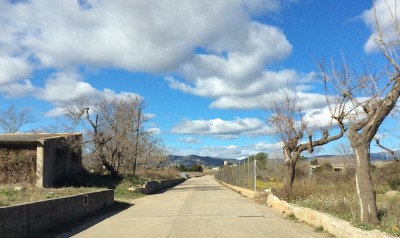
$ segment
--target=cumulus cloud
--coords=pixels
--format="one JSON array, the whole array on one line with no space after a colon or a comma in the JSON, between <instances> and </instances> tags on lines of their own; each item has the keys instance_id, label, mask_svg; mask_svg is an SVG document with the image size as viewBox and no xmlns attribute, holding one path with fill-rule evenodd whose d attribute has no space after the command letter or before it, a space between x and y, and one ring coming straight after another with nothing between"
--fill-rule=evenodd
<instances>
[{"instance_id":1,"label":"cumulus cloud","mask_svg":"<svg viewBox=\"0 0 400 238\"><path fill-rule=\"evenodd\" d=\"M52 75L47 81L44 88L40 90L38 90L37 95L38 98L53 102L65 102L76 98L83 97L94 97L99 92L89 84L82 81L81 75L74 73L56 73Z\"/></svg>"},{"instance_id":2,"label":"cumulus cloud","mask_svg":"<svg viewBox=\"0 0 400 238\"><path fill-rule=\"evenodd\" d=\"M171 4L168 0L154 1L141 0L132 2L127 0L105 1L73 1L63 0L57 1L45 0L43 1L1 1L0 6L3 10L0 19L0 24L3 30L0 42L0 65L7 65L7 71L0 76L0 84L24 80L36 69L55 69L58 75L48 81L40 98L44 100L67 100L73 95L57 94L58 87L54 83L60 83L66 89L68 79L78 90L73 94L84 94L96 93L92 86L75 76L62 78L65 73L81 67L98 68L118 68L134 72L171 73L181 75L184 81L168 78L171 87L189 93L222 100L226 97L243 97L261 94L264 90L269 91L291 81L296 80L296 73L290 70L272 71L265 71L265 66L286 58L293 48L279 28L251 20L253 15L275 13L285 5L296 1L290 0L223 0L215 2L211 0L197 1L178 0ZM222 108L232 108L228 105L219 106L220 102L213 105ZM54 89L54 93L50 93L49 89Z\"/></svg>"},{"instance_id":3,"label":"cumulus cloud","mask_svg":"<svg viewBox=\"0 0 400 238\"><path fill-rule=\"evenodd\" d=\"M31 93L37 98L51 102L55 107L44 114L46 117L53 117L62 116L64 113L63 105L69 101L78 98L85 98L91 104L100 99L105 98L110 100L116 98L136 97L141 98L141 96L137 94L128 92L120 92L118 93L110 89L99 90L93 87L88 83L84 82L81 76L75 72L69 73L62 73L61 72L52 74L46 82L44 88L32 88ZM153 116L153 114L148 114L149 116Z\"/></svg>"},{"instance_id":4,"label":"cumulus cloud","mask_svg":"<svg viewBox=\"0 0 400 238\"><path fill-rule=\"evenodd\" d=\"M237 118L234 120L229 121L225 121L219 118L208 120L189 120L187 119L174 126L171 130L172 133L183 134L189 134L206 135L216 137L222 139L230 139L237 138L241 135L245 135L252 136L259 135L268 131L265 125L265 123L258 119L252 118Z\"/></svg>"},{"instance_id":5,"label":"cumulus cloud","mask_svg":"<svg viewBox=\"0 0 400 238\"><path fill-rule=\"evenodd\" d=\"M194 144L196 143L200 143L201 141L200 139L192 137L187 137L183 138L180 138L179 141L186 143Z\"/></svg>"},{"instance_id":6,"label":"cumulus cloud","mask_svg":"<svg viewBox=\"0 0 400 238\"><path fill-rule=\"evenodd\" d=\"M188 84L170 77L166 77L170 87L184 92L214 99L210 105L211 108L226 109L251 109L268 108L271 101L279 95L279 91L286 89L290 84L294 91L298 91L298 97L304 108L321 107L325 103L324 95L315 93L300 92L299 89L303 89L307 91L313 88L309 83L311 78L315 77L315 73L304 74L300 74L293 70L289 70L285 69L280 71L264 71L260 77L256 78L245 78L237 81L211 77L207 79L200 79L192 86Z\"/></svg>"},{"instance_id":7,"label":"cumulus cloud","mask_svg":"<svg viewBox=\"0 0 400 238\"><path fill-rule=\"evenodd\" d=\"M13 98L24 97L30 95L31 95L37 92L38 88L33 85L30 80L25 80L21 82L15 82L10 84L0 85L0 92L4 94L6 96L4 97Z\"/></svg>"},{"instance_id":8,"label":"cumulus cloud","mask_svg":"<svg viewBox=\"0 0 400 238\"><path fill-rule=\"evenodd\" d=\"M193 57L193 49L198 46L214 52L231 51L231 57L236 59L235 63L254 60L258 57L274 57L280 50L265 50L257 45L277 43L286 49L287 43L279 41L283 35L274 28L249 21L249 16L255 8L266 10L278 10L279 1L254 0L250 1L236 0L224 0L216 2L211 0L197 1L176 0L173 5L168 1L151 1L141 0L137 1L117 0L112 2L106 1L75 1L61 0L56 2L49 0L44 1L23 1L16 3L3 1L0 6L3 10L0 19L0 24L5 28L4 48L0 52L5 51L8 46L7 53L26 51L25 57L29 56L34 58L38 63L46 67L63 68L73 65L84 65L114 67L135 71L165 72L174 69L189 58Z\"/></svg>"},{"instance_id":9,"label":"cumulus cloud","mask_svg":"<svg viewBox=\"0 0 400 238\"><path fill-rule=\"evenodd\" d=\"M148 128L147 131L148 132L154 135L158 135L161 134L161 129L157 127L151 127L153 128Z\"/></svg>"},{"instance_id":10,"label":"cumulus cloud","mask_svg":"<svg viewBox=\"0 0 400 238\"><path fill-rule=\"evenodd\" d=\"M396 16L396 13L400 12L400 4L396 1L378 0L375 1L376 15L379 22L379 26L381 29L386 42L390 47L393 43L398 45L399 37L399 32L396 32L395 21L393 17L396 17L398 22L400 19L398 15ZM372 8L363 12L362 18L369 28L371 29L372 33L367 41L364 46L365 53L370 53L377 52L379 49L376 43L377 39L379 39L379 35L376 30L376 26L374 8Z\"/></svg>"},{"instance_id":11,"label":"cumulus cloud","mask_svg":"<svg viewBox=\"0 0 400 238\"><path fill-rule=\"evenodd\" d=\"M30 65L23 59L15 57L11 57L6 55L2 56L0 52L0 67L1 71L0 78L0 86L8 83L12 83L18 80L22 79L26 79L30 76L32 69ZM0 42L0 49L1 47L1 40Z\"/></svg>"}]
</instances>

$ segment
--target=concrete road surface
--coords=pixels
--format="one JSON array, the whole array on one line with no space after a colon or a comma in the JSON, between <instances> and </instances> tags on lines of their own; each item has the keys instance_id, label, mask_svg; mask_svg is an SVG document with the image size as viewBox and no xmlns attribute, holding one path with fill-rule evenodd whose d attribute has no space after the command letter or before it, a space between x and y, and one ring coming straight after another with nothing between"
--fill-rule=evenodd
<instances>
[{"instance_id":1,"label":"concrete road surface","mask_svg":"<svg viewBox=\"0 0 400 238\"><path fill-rule=\"evenodd\" d=\"M274 210L265 206L256 203L250 199L244 197L237 193L226 188L218 183L210 176L190 179L178 186L161 194L146 196L132 201L135 205L88 228L78 228L70 233L61 235L58 237L93 237L97 238L104 237L115 237L119 238L130 237L145 238L149 237L160 238L164 237L173 238L187 237L192 238L227 237L231 238L238 237L254 238L259 237L271 237L293 238L305 237L309 238L328 237L325 233L314 233L314 228L284 218Z\"/></svg>"}]
</instances>

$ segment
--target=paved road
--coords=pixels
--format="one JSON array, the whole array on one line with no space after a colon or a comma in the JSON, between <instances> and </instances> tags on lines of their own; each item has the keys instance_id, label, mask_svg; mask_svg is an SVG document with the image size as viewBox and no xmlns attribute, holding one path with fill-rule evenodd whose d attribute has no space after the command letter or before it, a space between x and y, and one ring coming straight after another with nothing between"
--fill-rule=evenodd
<instances>
[{"instance_id":1,"label":"paved road","mask_svg":"<svg viewBox=\"0 0 400 238\"><path fill-rule=\"evenodd\" d=\"M170 238L179 237L202 238L207 237L246 237L250 238L263 237L280 237L284 238L297 237L318 238L327 236L326 234L316 233L313 228L286 219L272 209L254 202L226 188L218 183L210 176L190 179L178 186L162 194L147 196L134 200L135 205L80 232L74 231L69 234L65 234L58 237L69 237L75 233L74 237L94 237L98 238L103 237L152 237L159 238L166 237Z\"/></svg>"}]
</instances>

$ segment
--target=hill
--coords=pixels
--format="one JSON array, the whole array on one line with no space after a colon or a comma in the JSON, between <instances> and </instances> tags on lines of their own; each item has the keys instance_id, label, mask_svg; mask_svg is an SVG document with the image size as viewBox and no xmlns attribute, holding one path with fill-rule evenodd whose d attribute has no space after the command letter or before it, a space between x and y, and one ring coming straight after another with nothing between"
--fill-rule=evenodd
<instances>
[{"instance_id":1,"label":"hill","mask_svg":"<svg viewBox=\"0 0 400 238\"><path fill-rule=\"evenodd\" d=\"M208 166L213 167L222 166L224 165L224 161L230 161L228 162L236 161L238 160L230 159L218 158L206 156L190 155L186 156L170 155L168 156L167 157L167 164L170 165L174 165L182 164L186 166L190 166L192 165L199 164Z\"/></svg>"}]
</instances>

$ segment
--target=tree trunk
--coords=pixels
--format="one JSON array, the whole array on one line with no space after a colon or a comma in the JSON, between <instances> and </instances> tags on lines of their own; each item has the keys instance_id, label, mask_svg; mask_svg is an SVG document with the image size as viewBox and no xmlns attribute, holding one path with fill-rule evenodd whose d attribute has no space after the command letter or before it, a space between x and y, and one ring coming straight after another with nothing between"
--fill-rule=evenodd
<instances>
[{"instance_id":1,"label":"tree trunk","mask_svg":"<svg viewBox=\"0 0 400 238\"><path fill-rule=\"evenodd\" d=\"M355 153L356 171L356 183L357 193L359 198L360 208L360 217L362 223L371 224L378 224L379 220L377 214L376 195L370 173L370 143L360 143L360 145L353 147Z\"/></svg>"},{"instance_id":2,"label":"tree trunk","mask_svg":"<svg viewBox=\"0 0 400 238\"><path fill-rule=\"evenodd\" d=\"M295 175L296 161L294 161L290 159L285 164L285 179L284 184L286 199L289 200L290 200L291 195L294 182L295 178Z\"/></svg>"},{"instance_id":3,"label":"tree trunk","mask_svg":"<svg viewBox=\"0 0 400 238\"><path fill-rule=\"evenodd\" d=\"M108 163L104 157L105 156L99 156L101 157L101 161L104 167L109 171L111 175L114 180L118 180L120 177L118 173L110 163Z\"/></svg>"}]
</instances>

